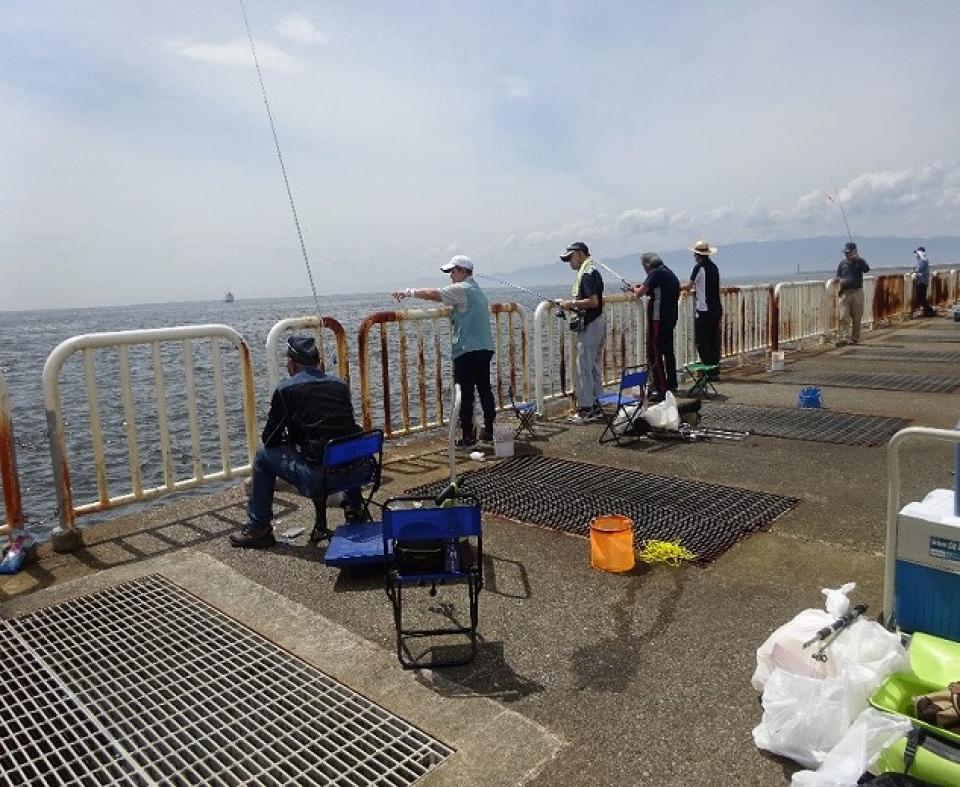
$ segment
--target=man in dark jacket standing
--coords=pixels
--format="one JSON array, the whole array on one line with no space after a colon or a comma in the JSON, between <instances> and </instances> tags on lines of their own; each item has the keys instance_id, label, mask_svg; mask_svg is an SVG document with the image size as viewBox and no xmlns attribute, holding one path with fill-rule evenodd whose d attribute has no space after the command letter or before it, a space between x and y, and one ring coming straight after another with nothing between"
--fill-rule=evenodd
<instances>
[{"instance_id":1,"label":"man in dark jacket standing","mask_svg":"<svg viewBox=\"0 0 960 787\"><path fill-rule=\"evenodd\" d=\"M642 255L641 262L647 275L644 283L634 287L632 292L639 297L645 295L649 297L647 309L648 314L647 329L647 355L653 389L650 400L662 401L667 391L676 392L677 388L676 360L674 345L674 332L678 317L678 303L680 292L680 284L678 279L657 254L648 252Z\"/></svg>"},{"instance_id":2,"label":"man in dark jacket standing","mask_svg":"<svg viewBox=\"0 0 960 787\"><path fill-rule=\"evenodd\" d=\"M257 451L253 464L252 487L247 506L248 523L230 537L232 546L244 548L268 548L275 544L271 523L273 498L278 477L294 485L301 495L312 497L320 479L320 470L326 445L331 439L362 432L355 420L348 386L338 378L326 374L319 366L319 355L314 338L307 336L292 336L288 339L287 362L288 378L280 382L274 392L262 438L263 445ZM356 489L345 494L343 505L348 520L356 515L360 507L360 490Z\"/></svg>"},{"instance_id":3,"label":"man in dark jacket standing","mask_svg":"<svg viewBox=\"0 0 960 787\"><path fill-rule=\"evenodd\" d=\"M691 273L689 282L682 286L682 291L693 291L695 298L694 338L700 360L703 364L719 366L721 358L722 320L723 316L719 270L710 257L718 251L702 239L691 249L694 253L695 265ZM708 378L714 380L718 378L718 370L709 374Z\"/></svg>"},{"instance_id":4,"label":"man in dark jacket standing","mask_svg":"<svg viewBox=\"0 0 960 787\"><path fill-rule=\"evenodd\" d=\"M839 263L834 283L839 285L839 305L840 309L838 347L849 343L858 344L864 307L863 286L863 275L870 271L869 264L859 256L857 245L851 241L844 245L844 259Z\"/></svg>"}]
</instances>

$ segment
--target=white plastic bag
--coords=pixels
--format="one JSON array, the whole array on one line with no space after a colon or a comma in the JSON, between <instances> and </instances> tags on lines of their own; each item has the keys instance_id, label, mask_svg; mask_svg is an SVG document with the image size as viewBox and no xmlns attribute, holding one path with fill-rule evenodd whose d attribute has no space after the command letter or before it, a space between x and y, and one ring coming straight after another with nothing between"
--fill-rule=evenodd
<instances>
[{"instance_id":1,"label":"white plastic bag","mask_svg":"<svg viewBox=\"0 0 960 787\"><path fill-rule=\"evenodd\" d=\"M649 406L643 414L644 419L654 428L672 431L677 431L679 428L680 420L678 408L674 395L668 391L665 396L665 401Z\"/></svg>"},{"instance_id":2,"label":"white plastic bag","mask_svg":"<svg viewBox=\"0 0 960 787\"><path fill-rule=\"evenodd\" d=\"M908 659L898 636L877 623L860 617L836 633L826 644L818 642L805 649L803 643L813 638L819 629L829 626L849 609L848 593L853 589L853 582L840 588L823 590L830 612L808 609L774 632L757 651L757 668L752 680L754 687L763 689L763 718L752 734L758 747L788 757L809 768L816 768L841 740L854 720L869 706L868 698L889 674L910 669ZM821 648L826 660L812 659Z\"/></svg>"},{"instance_id":3,"label":"white plastic bag","mask_svg":"<svg viewBox=\"0 0 960 787\"><path fill-rule=\"evenodd\" d=\"M847 681L844 677L813 678L793 674L781 669L775 669L767 681L762 700L764 711L761 722L753 731L754 742L760 748L789 758L807 768L817 768L850 726L851 719L846 701Z\"/></svg>"},{"instance_id":4,"label":"white plastic bag","mask_svg":"<svg viewBox=\"0 0 960 787\"><path fill-rule=\"evenodd\" d=\"M791 620L774 631L757 651L757 667L750 682L756 691L763 691L765 682L773 670L778 667L793 673L810 677L824 677L836 674L835 664L829 661L823 663L809 658L814 651L802 647L803 643L812 638L820 629L830 625L838 618L848 612L850 607L849 595L856 587L855 583L849 582L836 589L821 589L825 599L826 611L814 609L803 610Z\"/></svg>"},{"instance_id":5,"label":"white plastic bag","mask_svg":"<svg viewBox=\"0 0 960 787\"><path fill-rule=\"evenodd\" d=\"M882 712L873 708L868 708L862 712L837 744L827 754L818 770L803 770L792 775L792 787L856 787L861 776L885 748L910 731L912 724L908 718Z\"/></svg>"}]
</instances>

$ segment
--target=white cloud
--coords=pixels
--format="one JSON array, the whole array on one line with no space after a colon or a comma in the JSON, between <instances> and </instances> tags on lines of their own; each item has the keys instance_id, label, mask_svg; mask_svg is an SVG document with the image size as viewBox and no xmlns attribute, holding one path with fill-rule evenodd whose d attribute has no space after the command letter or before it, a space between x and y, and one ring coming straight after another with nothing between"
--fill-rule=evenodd
<instances>
[{"instance_id":1,"label":"white cloud","mask_svg":"<svg viewBox=\"0 0 960 787\"><path fill-rule=\"evenodd\" d=\"M325 44L330 42L330 36L316 27L311 19L301 14L292 14L283 18L275 27L275 31L281 36L297 43L306 44Z\"/></svg>"},{"instance_id":2,"label":"white cloud","mask_svg":"<svg viewBox=\"0 0 960 787\"><path fill-rule=\"evenodd\" d=\"M192 61L218 65L251 67L252 55L249 41L243 38L221 43L191 43L180 41L168 41L167 47L180 57ZM260 42L256 44L258 60L262 68L280 73L294 74L303 71L303 64L294 57L268 43Z\"/></svg>"},{"instance_id":3,"label":"white cloud","mask_svg":"<svg viewBox=\"0 0 960 787\"><path fill-rule=\"evenodd\" d=\"M502 79L507 97L512 98L524 98L529 96L533 93L534 86L532 82L521 77L513 76Z\"/></svg>"}]
</instances>

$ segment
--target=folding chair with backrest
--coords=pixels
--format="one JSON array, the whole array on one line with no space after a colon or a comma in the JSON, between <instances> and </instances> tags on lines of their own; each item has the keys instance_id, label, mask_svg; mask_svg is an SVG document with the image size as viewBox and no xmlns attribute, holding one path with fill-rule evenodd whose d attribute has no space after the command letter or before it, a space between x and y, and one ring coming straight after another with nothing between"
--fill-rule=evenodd
<instances>
[{"instance_id":1,"label":"folding chair with backrest","mask_svg":"<svg viewBox=\"0 0 960 787\"><path fill-rule=\"evenodd\" d=\"M511 386L508 391L511 407L518 421L518 423L515 433L515 438L519 438L524 431L528 433L531 438L536 438L533 428L537 413L537 408L536 403L523 401L519 402L515 401L513 387Z\"/></svg>"},{"instance_id":2,"label":"folding chair with backrest","mask_svg":"<svg viewBox=\"0 0 960 787\"><path fill-rule=\"evenodd\" d=\"M393 606L397 656L403 668L454 666L465 664L475 658L477 647L478 597L483 584L482 522L480 504L476 498L464 495L452 505L430 498L392 498L383 505L383 551L386 562L385 582L387 594ZM404 587L428 585L431 595L435 595L438 584L467 584L469 605L469 625L461 625L451 613L446 613L454 625L432 628L405 628L403 617L403 599ZM434 659L428 664L410 654L407 643L411 638L469 636L469 650L466 657L442 660Z\"/></svg>"},{"instance_id":3,"label":"folding chair with backrest","mask_svg":"<svg viewBox=\"0 0 960 787\"><path fill-rule=\"evenodd\" d=\"M627 367L623 372L617 392L603 394L595 401L601 409L606 426L600 436L599 443L614 442L618 445L623 445L621 438L632 431L637 431L637 424L643 421L641 412L648 378L648 371L646 366ZM617 426L617 418L622 419ZM639 391L639 395L631 390Z\"/></svg>"},{"instance_id":4,"label":"folding chair with backrest","mask_svg":"<svg viewBox=\"0 0 960 787\"><path fill-rule=\"evenodd\" d=\"M360 511L356 512L360 521L370 521L371 517L369 508L373 495L380 488L384 435L381 429L369 432L332 439L325 446L320 483L313 496L316 515L315 523L310 539L313 544L331 535L327 525L327 498L332 494L354 490L360 490Z\"/></svg>"}]
</instances>

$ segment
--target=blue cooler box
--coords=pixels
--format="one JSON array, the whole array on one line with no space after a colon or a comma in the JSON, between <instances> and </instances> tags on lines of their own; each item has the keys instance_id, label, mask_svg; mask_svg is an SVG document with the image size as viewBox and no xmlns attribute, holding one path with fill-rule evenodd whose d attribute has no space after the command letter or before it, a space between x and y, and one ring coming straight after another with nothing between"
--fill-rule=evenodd
<instances>
[{"instance_id":1,"label":"blue cooler box","mask_svg":"<svg viewBox=\"0 0 960 787\"><path fill-rule=\"evenodd\" d=\"M935 490L927 496L922 504L912 503L903 508L898 516L894 603L897 627L906 632L920 631L954 641L960 641L960 517L953 516L954 493L950 490Z\"/></svg>"}]
</instances>

